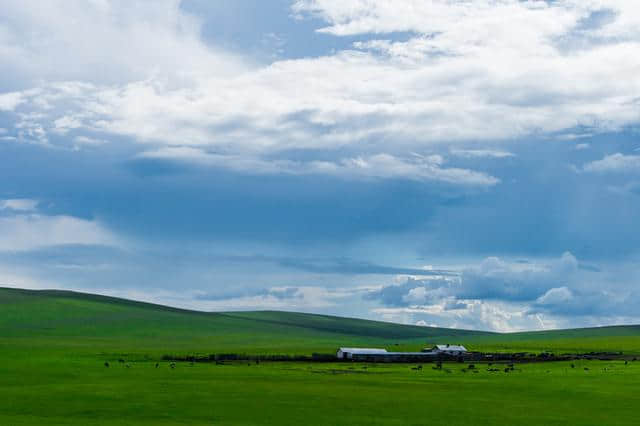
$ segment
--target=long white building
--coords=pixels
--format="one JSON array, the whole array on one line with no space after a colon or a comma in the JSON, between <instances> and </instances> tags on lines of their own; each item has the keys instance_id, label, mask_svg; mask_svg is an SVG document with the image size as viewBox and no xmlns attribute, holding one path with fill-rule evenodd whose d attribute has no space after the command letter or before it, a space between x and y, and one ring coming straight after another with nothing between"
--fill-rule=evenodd
<instances>
[{"instance_id":1,"label":"long white building","mask_svg":"<svg viewBox=\"0 0 640 426\"><path fill-rule=\"evenodd\" d=\"M366 348L352 348L340 347L337 352L337 359L352 359L354 355L382 355L388 353L386 349Z\"/></svg>"}]
</instances>

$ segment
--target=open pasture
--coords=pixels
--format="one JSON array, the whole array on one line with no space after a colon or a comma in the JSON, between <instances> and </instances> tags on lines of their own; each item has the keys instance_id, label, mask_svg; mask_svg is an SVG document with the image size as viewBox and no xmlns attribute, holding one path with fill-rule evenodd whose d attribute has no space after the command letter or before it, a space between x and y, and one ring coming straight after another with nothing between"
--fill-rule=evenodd
<instances>
[{"instance_id":1,"label":"open pasture","mask_svg":"<svg viewBox=\"0 0 640 426\"><path fill-rule=\"evenodd\" d=\"M462 342L473 350L530 351L583 349L587 351L622 350L631 355L640 352L640 334L637 326L533 333L501 334L419 327L322 316L274 312L206 314L96 296L61 292L35 292L0 289L0 424L111 425L149 424L256 425L308 424L365 425L377 424L420 425L445 417L448 424L638 425L640 362L608 361L583 361L567 362L516 364L513 371L504 372L505 364L498 365L447 363L439 370L432 364L384 364L281 362L176 363L174 369L161 356L221 353L288 354L332 353L339 345L381 346L391 350L418 349L430 342Z\"/></svg>"},{"instance_id":2,"label":"open pasture","mask_svg":"<svg viewBox=\"0 0 640 426\"><path fill-rule=\"evenodd\" d=\"M226 365L178 363L172 368L164 361L156 368L156 361L112 362L106 368L98 357L47 361L3 360L0 399L2 424L76 424L80 425L101 424L233 424L256 425L300 424L321 425L333 424L348 425L388 424L403 425L421 425L436 417L446 417L449 424L614 425L637 424L640 399L637 389L640 378L640 363L582 361L571 368L569 363L516 364L515 370L505 373L500 366L497 372L487 372L488 365L476 365L476 370L463 371L464 364L444 364L442 370L433 370L429 363L418 369L416 365L395 364L389 365L290 363L231 363Z\"/></svg>"}]
</instances>

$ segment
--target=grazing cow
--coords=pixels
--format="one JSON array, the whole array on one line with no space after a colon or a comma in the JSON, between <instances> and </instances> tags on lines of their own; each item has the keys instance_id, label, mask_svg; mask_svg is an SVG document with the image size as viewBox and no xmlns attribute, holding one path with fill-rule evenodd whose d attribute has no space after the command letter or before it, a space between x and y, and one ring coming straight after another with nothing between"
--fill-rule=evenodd
<instances>
[{"instance_id":1,"label":"grazing cow","mask_svg":"<svg viewBox=\"0 0 640 426\"><path fill-rule=\"evenodd\" d=\"M105 361L104 366L108 368L110 366L108 362L106 362Z\"/></svg>"}]
</instances>

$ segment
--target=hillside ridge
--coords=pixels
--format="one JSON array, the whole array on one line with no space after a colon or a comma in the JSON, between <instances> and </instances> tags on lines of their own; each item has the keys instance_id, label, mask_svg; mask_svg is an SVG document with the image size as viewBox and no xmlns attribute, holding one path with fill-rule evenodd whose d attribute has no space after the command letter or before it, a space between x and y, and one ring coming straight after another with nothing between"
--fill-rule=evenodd
<instances>
[{"instance_id":1,"label":"hillside ridge","mask_svg":"<svg viewBox=\"0 0 640 426\"><path fill-rule=\"evenodd\" d=\"M53 289L27 289L11 287L0 287L0 304L4 296L10 294L31 297L44 297L74 299L105 303L191 315L211 317L225 317L243 320L279 325L296 326L296 319L304 318L323 322L315 325L309 324L299 326L324 331L335 330L335 323L349 322L364 326L369 325L373 326L401 328L418 332L428 330L441 332L445 334L452 333L463 335L532 335L550 333L602 331L609 329L640 329L640 325L635 324L623 325L612 325L564 329L522 331L506 333L502 333L479 330L474 330L438 327L427 327L351 317L338 316L290 311L268 310L242 311L220 311L212 312L181 308L149 302L135 300L119 297L67 290Z\"/></svg>"}]
</instances>

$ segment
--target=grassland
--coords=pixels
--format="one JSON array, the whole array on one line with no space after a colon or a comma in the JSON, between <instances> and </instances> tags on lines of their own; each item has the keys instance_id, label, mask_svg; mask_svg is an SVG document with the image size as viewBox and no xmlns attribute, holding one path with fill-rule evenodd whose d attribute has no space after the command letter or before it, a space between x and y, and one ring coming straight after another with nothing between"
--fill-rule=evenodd
<instances>
[{"instance_id":1,"label":"grassland","mask_svg":"<svg viewBox=\"0 0 640 426\"><path fill-rule=\"evenodd\" d=\"M208 314L97 296L52 291L42 292L0 289L0 425L44 424L154 424L245 424L367 425L372 424L420 425L444 418L448 424L638 425L640 363L581 361L573 368L567 363L523 364L512 372L488 372L486 366L478 366L479 373L461 372L465 365L451 364L438 371L426 364L422 370L411 370L412 365L387 365L236 362L228 365L177 363L175 370L159 359L165 354L255 353L268 354L290 354L331 353L340 345L384 346L393 349L418 349L431 342L460 342L475 350L580 352L617 350L640 355L640 326L509 334L499 334L409 326L342 318L278 312L260 312Z\"/></svg>"}]
</instances>

